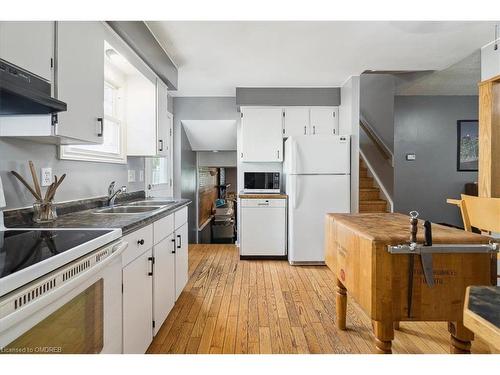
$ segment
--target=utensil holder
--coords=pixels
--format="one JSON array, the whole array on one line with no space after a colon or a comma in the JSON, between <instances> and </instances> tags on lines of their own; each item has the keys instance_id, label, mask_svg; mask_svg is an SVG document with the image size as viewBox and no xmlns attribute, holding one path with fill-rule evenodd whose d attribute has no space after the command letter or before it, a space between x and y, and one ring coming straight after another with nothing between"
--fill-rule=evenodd
<instances>
[{"instance_id":1,"label":"utensil holder","mask_svg":"<svg viewBox=\"0 0 500 375\"><path fill-rule=\"evenodd\" d=\"M33 221L36 223L46 223L54 221L57 217L56 208L52 200L48 201L38 201L34 202L33 207Z\"/></svg>"}]
</instances>

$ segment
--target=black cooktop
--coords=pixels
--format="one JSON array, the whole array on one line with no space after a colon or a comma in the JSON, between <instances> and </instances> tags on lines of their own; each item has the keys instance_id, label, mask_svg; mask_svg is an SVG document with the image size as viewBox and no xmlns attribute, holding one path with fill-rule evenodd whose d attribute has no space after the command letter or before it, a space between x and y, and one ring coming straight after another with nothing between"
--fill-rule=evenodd
<instances>
[{"instance_id":1,"label":"black cooktop","mask_svg":"<svg viewBox=\"0 0 500 375\"><path fill-rule=\"evenodd\" d=\"M108 233L113 230L79 230L10 230L0 231L0 278L2 278L78 246Z\"/></svg>"}]
</instances>

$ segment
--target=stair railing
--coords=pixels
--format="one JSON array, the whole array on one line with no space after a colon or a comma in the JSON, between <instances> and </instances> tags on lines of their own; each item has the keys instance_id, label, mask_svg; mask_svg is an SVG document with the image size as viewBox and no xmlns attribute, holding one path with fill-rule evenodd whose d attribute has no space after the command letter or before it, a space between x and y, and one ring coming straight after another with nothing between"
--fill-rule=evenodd
<instances>
[{"instance_id":1,"label":"stair railing","mask_svg":"<svg viewBox=\"0 0 500 375\"><path fill-rule=\"evenodd\" d=\"M378 134L374 128L370 125L362 115L360 115L360 126L372 142L383 157L386 160L394 167L394 157L393 153Z\"/></svg>"}]
</instances>

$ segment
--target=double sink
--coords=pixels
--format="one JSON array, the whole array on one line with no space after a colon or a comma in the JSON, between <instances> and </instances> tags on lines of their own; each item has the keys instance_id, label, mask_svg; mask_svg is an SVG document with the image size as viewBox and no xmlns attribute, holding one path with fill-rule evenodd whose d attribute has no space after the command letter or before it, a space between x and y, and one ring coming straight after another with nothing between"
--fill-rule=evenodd
<instances>
[{"instance_id":1,"label":"double sink","mask_svg":"<svg viewBox=\"0 0 500 375\"><path fill-rule=\"evenodd\" d=\"M143 201L133 202L121 205L99 209L94 212L96 214L135 214L151 212L160 209L162 209L170 205L175 204L175 201L153 201L149 200L147 201Z\"/></svg>"}]
</instances>

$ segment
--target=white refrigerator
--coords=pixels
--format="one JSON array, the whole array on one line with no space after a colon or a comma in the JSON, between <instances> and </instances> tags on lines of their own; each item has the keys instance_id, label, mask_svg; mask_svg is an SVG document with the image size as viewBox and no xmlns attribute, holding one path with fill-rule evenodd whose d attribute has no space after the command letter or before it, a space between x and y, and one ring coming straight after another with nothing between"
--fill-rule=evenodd
<instances>
[{"instance_id":1,"label":"white refrigerator","mask_svg":"<svg viewBox=\"0 0 500 375\"><path fill-rule=\"evenodd\" d=\"M324 225L326 213L350 213L350 136L340 136L328 135L314 136L302 136L290 137L285 141L284 168L285 190L289 200L288 219L288 259L291 264L324 264Z\"/></svg>"}]
</instances>

